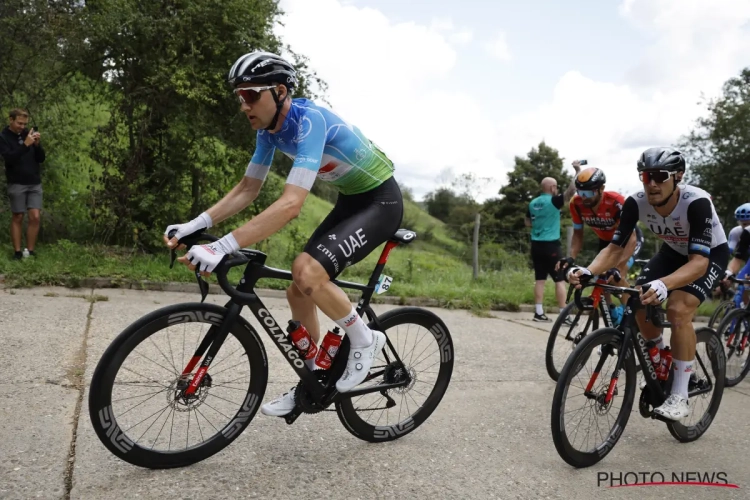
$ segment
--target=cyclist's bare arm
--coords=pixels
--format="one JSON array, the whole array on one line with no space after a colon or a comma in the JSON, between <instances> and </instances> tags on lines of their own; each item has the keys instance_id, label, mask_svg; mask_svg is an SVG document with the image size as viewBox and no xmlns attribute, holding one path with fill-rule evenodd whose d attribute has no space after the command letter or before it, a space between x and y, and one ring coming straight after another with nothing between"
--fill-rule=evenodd
<instances>
[{"instance_id":1,"label":"cyclist's bare arm","mask_svg":"<svg viewBox=\"0 0 750 500\"><path fill-rule=\"evenodd\" d=\"M576 190L575 183L575 175L564 193L564 200L565 204L568 204L575 194Z\"/></svg>"},{"instance_id":2,"label":"cyclist's bare arm","mask_svg":"<svg viewBox=\"0 0 750 500\"><path fill-rule=\"evenodd\" d=\"M236 214L250 205L257 197L264 181L260 179L244 176L242 180L228 193L218 202L207 211L214 225L223 221Z\"/></svg>"},{"instance_id":3,"label":"cyclist's bare arm","mask_svg":"<svg viewBox=\"0 0 750 500\"><path fill-rule=\"evenodd\" d=\"M248 247L266 239L277 232L292 220L298 216L309 192L307 189L287 183L280 198L273 203L262 212L239 228L235 229L232 233L240 247Z\"/></svg>"}]
</instances>

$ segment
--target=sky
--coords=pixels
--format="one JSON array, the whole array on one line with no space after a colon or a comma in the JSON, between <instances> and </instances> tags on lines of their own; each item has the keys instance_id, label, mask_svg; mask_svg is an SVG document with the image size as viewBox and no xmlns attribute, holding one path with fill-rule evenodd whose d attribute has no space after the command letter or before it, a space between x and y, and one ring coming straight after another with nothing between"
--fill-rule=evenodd
<instances>
[{"instance_id":1,"label":"sky","mask_svg":"<svg viewBox=\"0 0 750 500\"><path fill-rule=\"evenodd\" d=\"M523 2L504 0L409 0L280 0L283 17L275 32L297 52L307 55L311 67L328 83L326 98L330 107L381 147L396 165L395 179L411 188L418 199L464 172L488 179L478 194L480 201L497 195L518 155L523 157L542 141L559 151L570 174L572 160L583 159L605 171L608 189L628 193L640 188L635 163L641 152L649 147L674 145L695 126L695 120L707 113L705 100L720 95L722 84L750 64L750 0L527 0Z\"/></svg>"}]
</instances>

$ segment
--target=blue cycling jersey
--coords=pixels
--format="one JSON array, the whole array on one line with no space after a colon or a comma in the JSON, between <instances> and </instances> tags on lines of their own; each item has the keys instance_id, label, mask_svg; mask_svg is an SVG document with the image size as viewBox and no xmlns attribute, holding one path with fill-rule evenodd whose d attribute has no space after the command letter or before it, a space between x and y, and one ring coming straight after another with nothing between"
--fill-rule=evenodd
<instances>
[{"instance_id":1,"label":"blue cycling jersey","mask_svg":"<svg viewBox=\"0 0 750 500\"><path fill-rule=\"evenodd\" d=\"M295 161L286 182L310 190L316 178L332 183L344 195L363 193L375 188L393 175L394 167L390 159L356 127L348 123L332 111L304 98L292 99L292 104L279 132L274 134L264 130L258 131L256 149L246 171L246 176L264 180L270 168L274 152L277 148Z\"/></svg>"}]
</instances>

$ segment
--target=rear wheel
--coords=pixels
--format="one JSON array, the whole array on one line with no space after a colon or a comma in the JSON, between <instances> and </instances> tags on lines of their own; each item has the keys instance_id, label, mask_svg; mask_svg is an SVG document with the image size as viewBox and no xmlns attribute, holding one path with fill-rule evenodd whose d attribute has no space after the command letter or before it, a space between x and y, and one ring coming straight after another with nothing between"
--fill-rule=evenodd
<instances>
[{"instance_id":1,"label":"rear wheel","mask_svg":"<svg viewBox=\"0 0 750 500\"><path fill-rule=\"evenodd\" d=\"M436 409L447 389L451 378L454 360L454 350L449 330L440 318L430 311L414 307L405 307L389 311L377 318L377 325L370 323L370 327L385 332L391 345L387 344L373 364L370 373L381 373L362 384L362 388L383 383L396 383L405 380L409 382L404 386L340 400L336 405L337 414L345 428L355 436L368 442L380 442L394 440L411 432L421 425ZM393 353L394 348L398 354L399 363Z\"/></svg>"},{"instance_id":2,"label":"rear wheel","mask_svg":"<svg viewBox=\"0 0 750 500\"><path fill-rule=\"evenodd\" d=\"M695 381L691 380L688 388L689 394L690 416L679 422L671 422L666 425L674 438L682 442L689 442L697 440L706 432L717 414L723 394L726 371L726 358L720 338L713 329L706 327L696 329L696 361L693 369L696 375Z\"/></svg>"},{"instance_id":3,"label":"rear wheel","mask_svg":"<svg viewBox=\"0 0 750 500\"><path fill-rule=\"evenodd\" d=\"M707 325L711 328L717 328L726 315L736 307L733 300L725 300L719 304L711 316Z\"/></svg>"}]
</instances>

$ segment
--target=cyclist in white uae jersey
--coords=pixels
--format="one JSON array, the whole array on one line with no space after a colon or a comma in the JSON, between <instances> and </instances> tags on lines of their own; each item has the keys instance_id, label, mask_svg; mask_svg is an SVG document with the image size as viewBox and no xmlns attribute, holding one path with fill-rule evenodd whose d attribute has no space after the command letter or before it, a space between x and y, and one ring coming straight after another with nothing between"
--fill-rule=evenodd
<instances>
[{"instance_id":1,"label":"cyclist in white uae jersey","mask_svg":"<svg viewBox=\"0 0 750 500\"><path fill-rule=\"evenodd\" d=\"M403 217L403 203L400 190L393 176L393 164L380 149L357 129L332 112L306 99L291 99L290 94L298 83L293 65L277 55L265 52L254 52L241 56L229 71L228 79L240 101L241 110L257 133L256 150L240 183L217 204L189 223L169 226L165 233L165 241L171 248L181 238L226 219L248 206L257 196L268 173L275 148L294 159L282 196L257 216L214 243L192 247L179 261L191 268L210 273L230 255L243 247L254 245L277 232L298 215L316 178L332 183L340 192L333 209L310 238L303 251L292 263L293 284L286 290L293 318L305 326L316 344L320 338L320 328L316 312L318 308L342 328L351 343L346 369L335 385L339 392L349 392L365 379L374 360L383 348L386 338L382 332L371 330L357 313L344 292L331 281L348 266L357 263L396 233ZM293 390L260 407L263 414L283 417L295 408L295 395ZM178 229L173 239L167 236L172 229Z\"/></svg>"},{"instance_id":2,"label":"cyclist in white uae jersey","mask_svg":"<svg viewBox=\"0 0 750 500\"><path fill-rule=\"evenodd\" d=\"M641 304L660 304L669 296L667 316L672 325L672 340L674 376L671 393L663 405L653 411L671 420L679 420L689 416L688 385L693 372L696 342L692 319L699 305L709 294L713 285L723 274L729 259L729 252L725 234L708 193L693 186L678 187L686 168L685 159L679 151L667 148L650 148L643 153L637 163L643 189L627 198L624 204L619 226L611 242L587 268L573 268L569 273L569 282L578 285L581 275L602 274L617 263L638 219L663 241L661 249L647 264L636 282L637 286L650 284L649 290L641 295ZM648 340L653 340L661 350L665 347L660 330L645 321L645 309L640 309L636 317L641 334Z\"/></svg>"}]
</instances>

